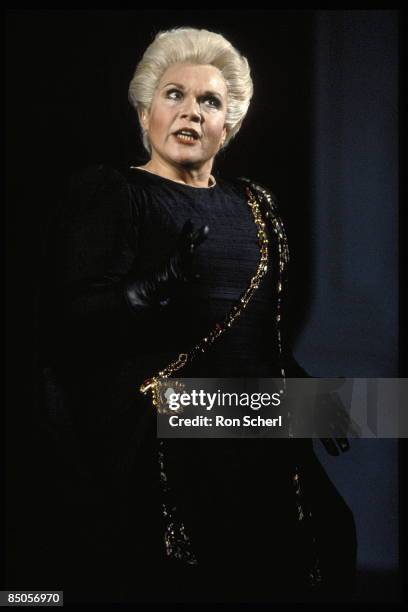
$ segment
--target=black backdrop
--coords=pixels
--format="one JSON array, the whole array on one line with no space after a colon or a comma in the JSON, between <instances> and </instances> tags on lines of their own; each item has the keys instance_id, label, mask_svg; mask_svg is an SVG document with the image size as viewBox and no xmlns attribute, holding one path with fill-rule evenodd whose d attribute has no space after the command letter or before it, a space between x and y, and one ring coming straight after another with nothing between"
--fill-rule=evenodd
<instances>
[{"instance_id":1,"label":"black backdrop","mask_svg":"<svg viewBox=\"0 0 408 612\"><path fill-rule=\"evenodd\" d=\"M44 511L41 489L47 480L40 472L53 460L52 449L39 426L45 416L39 397L39 310L44 248L48 222L73 172L96 162L117 165L144 159L135 112L127 101L127 86L140 55L159 30L185 25L220 31L247 56L252 69L256 95L238 137L217 161L217 171L226 175L245 175L269 186L278 197L292 247L291 292L293 341L298 343L298 359L314 375L397 376L397 312L396 271L389 271L396 256L396 176L398 160L395 155L397 87L396 83L398 18L397 11L182 11L26 10L7 13L6 103L7 117L7 186L6 281L8 414L6 443L7 473L7 586L21 588L53 587L47 583L39 585L41 557L47 555L46 542L41 544L41 525L67 517L52 517L52 505ZM378 489L393 474L392 486L380 502L396 513L396 446L359 447L357 443L346 464L326 465L349 497L348 501L363 523L369 500L356 494L350 473L359 461L368 461L380 451L381 461ZM363 542L362 564L395 570L397 521L387 534L388 548L370 548L370 533ZM343 316L340 334L336 309L337 292L329 291L340 279L354 305L364 299L375 314L370 327L362 309L350 307ZM377 141L367 139L365 149L354 144L366 132L376 134ZM361 233L360 250L348 238L357 231ZM385 256L372 263L372 243ZM367 282L350 282L356 269ZM370 176L382 176L370 192ZM356 85L360 70L366 77L362 85ZM328 268L318 264L328 259L335 264ZM385 317L387 325L380 329L376 322ZM331 277L327 281L318 276L323 271ZM364 317L364 335L357 335ZM386 531L385 523L376 527L377 532ZM359 121L350 121L357 109ZM354 172L352 184L347 183L350 172ZM366 105L375 98L379 103Z\"/></svg>"}]
</instances>

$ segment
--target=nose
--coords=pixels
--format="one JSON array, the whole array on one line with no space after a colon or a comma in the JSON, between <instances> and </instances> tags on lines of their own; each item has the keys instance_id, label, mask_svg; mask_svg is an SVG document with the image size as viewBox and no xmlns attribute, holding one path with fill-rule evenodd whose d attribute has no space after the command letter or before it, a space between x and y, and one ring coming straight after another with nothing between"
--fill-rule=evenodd
<instances>
[{"instance_id":1,"label":"nose","mask_svg":"<svg viewBox=\"0 0 408 612\"><path fill-rule=\"evenodd\" d=\"M200 105L198 101L193 97L186 97L184 103L183 107L181 111L181 118L187 118L188 120L200 123L202 122L202 114Z\"/></svg>"}]
</instances>

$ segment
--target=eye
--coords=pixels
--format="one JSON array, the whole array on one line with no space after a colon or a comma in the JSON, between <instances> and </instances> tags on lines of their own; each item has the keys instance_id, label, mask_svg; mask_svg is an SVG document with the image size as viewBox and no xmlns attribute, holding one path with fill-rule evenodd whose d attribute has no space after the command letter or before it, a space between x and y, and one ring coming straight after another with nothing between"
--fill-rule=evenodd
<instances>
[{"instance_id":1,"label":"eye","mask_svg":"<svg viewBox=\"0 0 408 612\"><path fill-rule=\"evenodd\" d=\"M180 90L174 88L169 90L166 93L166 97L173 100L177 100L181 99L183 94L182 93Z\"/></svg>"},{"instance_id":2,"label":"eye","mask_svg":"<svg viewBox=\"0 0 408 612\"><path fill-rule=\"evenodd\" d=\"M220 108L222 104L220 100L217 97L213 96L206 96L203 100L204 103L211 108L215 108L216 109Z\"/></svg>"}]
</instances>

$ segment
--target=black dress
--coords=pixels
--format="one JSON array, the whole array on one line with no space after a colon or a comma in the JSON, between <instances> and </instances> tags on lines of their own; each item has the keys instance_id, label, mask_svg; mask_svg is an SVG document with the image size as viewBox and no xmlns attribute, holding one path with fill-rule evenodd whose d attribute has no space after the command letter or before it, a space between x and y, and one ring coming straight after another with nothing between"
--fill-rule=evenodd
<instances>
[{"instance_id":1,"label":"black dress","mask_svg":"<svg viewBox=\"0 0 408 612\"><path fill-rule=\"evenodd\" d=\"M215 187L195 188L133 168L125 176L102 166L89 169L75 180L54 233L53 257L55 288L48 296L47 325L49 331L44 370L46 400L51 406L57 394L78 449L77 462L83 481L77 488L87 493L68 502L71 511L63 568L69 589L80 598L167 601L171 600L220 601L299 599L325 592L334 600L351 586L355 569L356 541L353 516L315 457L311 440L227 439L157 440L152 402L138 391L141 383L199 341L236 303L254 275L260 259L257 232L243 182L218 179ZM253 297L234 324L206 351L178 372L179 377L280 377L284 363L276 320L279 274L277 238L268 226L269 248L268 270ZM146 275L173 251L180 231L187 218L197 226L209 224L210 234L196 251L194 266L200 276L155 322L145 325L135 318L123 298L121 282L128 273ZM178 520L182 523L191 556L177 559L166 554L163 537L169 521L162 513L163 494L158 458L162 458ZM65 476L77 482L68 467ZM300 376L298 371L287 370L286 375Z\"/></svg>"}]
</instances>

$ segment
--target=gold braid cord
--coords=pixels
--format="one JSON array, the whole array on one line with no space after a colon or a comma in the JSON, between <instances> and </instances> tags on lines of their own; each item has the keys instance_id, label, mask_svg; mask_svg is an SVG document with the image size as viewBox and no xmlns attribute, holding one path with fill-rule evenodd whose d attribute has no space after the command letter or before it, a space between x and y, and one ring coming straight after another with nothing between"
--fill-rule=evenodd
<instances>
[{"instance_id":1,"label":"gold braid cord","mask_svg":"<svg viewBox=\"0 0 408 612\"><path fill-rule=\"evenodd\" d=\"M279 355L282 356L281 311L283 286L286 280L285 274L289 258L287 237L273 197L269 191L247 179L241 179L246 185L247 202L251 210L257 229L260 257L258 267L247 288L241 295L238 303L234 305L221 322L216 323L212 330L204 337L188 352L179 354L177 358L152 377L144 381L139 390L144 394L151 393L152 404L160 412L166 412L166 399L162 390L166 388L165 382L168 378L210 347L225 331L232 326L247 306L268 270L268 239L266 229L266 222L262 219L261 204L265 206L265 217L277 240L278 248L278 263L276 329ZM177 510L167 478L164 459L163 440L160 440L159 461L161 482L164 501L162 505L163 515L166 524L164 538L167 557L193 565L197 565L197 560L191 549L191 544L183 523L179 518ZM299 470L297 464L292 479L294 485L299 524L305 524L305 519L309 519L308 530L310 532L311 511L304 509L304 494L301 495ZM316 542L312 534L312 562L308 572L308 583L313 586L321 581L319 562L316 552ZM282 380L285 388L285 369L281 367ZM179 381L174 381L176 386L180 385Z\"/></svg>"}]
</instances>

